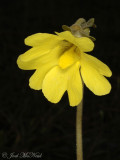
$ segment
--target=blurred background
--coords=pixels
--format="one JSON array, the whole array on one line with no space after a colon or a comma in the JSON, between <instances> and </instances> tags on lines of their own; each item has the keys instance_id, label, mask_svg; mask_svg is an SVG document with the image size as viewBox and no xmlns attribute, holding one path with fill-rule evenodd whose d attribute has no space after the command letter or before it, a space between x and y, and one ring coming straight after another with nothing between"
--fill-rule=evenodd
<instances>
[{"instance_id":1,"label":"blurred background","mask_svg":"<svg viewBox=\"0 0 120 160\"><path fill-rule=\"evenodd\" d=\"M120 102L119 98L120 94L120 48L120 30L119 11L120 5L114 1L107 0L103 1L96 1L66 0L21 0L17 1L13 0L8 1L4 0L0 4L0 81L0 155L2 158L2 152L12 153L13 152L17 153L26 152L42 153L41 159L50 160L71 160L76 159L75 125L76 119L76 107L71 107L69 106L67 94L64 95L61 101L57 104L53 104L47 101L41 92L42 91L36 91L29 88L28 83L29 78L33 73L35 71L23 71L18 68L16 62L18 56L30 48L24 44L24 38L32 34L40 32L45 33L54 33L54 31L62 32L61 26L65 24L69 26L75 22L78 18L82 17L87 20L92 17L94 17L97 28L91 30L91 35L96 37L95 48L91 54L103 61L111 68L113 75L109 80L112 85L112 90L110 94L105 96L100 97L96 96L85 87L84 97L83 120L83 142L84 160L120 160Z\"/></svg>"}]
</instances>

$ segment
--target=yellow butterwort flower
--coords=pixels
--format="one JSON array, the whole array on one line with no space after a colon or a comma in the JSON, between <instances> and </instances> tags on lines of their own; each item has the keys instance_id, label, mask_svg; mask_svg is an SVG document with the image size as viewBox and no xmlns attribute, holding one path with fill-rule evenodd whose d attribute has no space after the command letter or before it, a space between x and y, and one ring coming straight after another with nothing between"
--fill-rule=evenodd
<instances>
[{"instance_id":1,"label":"yellow butterwort flower","mask_svg":"<svg viewBox=\"0 0 120 160\"><path fill-rule=\"evenodd\" d=\"M60 33L56 33L56 35L44 33L38 33L30 36L25 39L25 44L32 47L32 48L23 54L18 57L17 62L20 69L27 70L36 70L34 74L31 77L29 81L29 86L33 89L37 90L41 90L46 98L51 102L56 103L60 101L65 91L67 91L69 99L70 106L74 106L78 105L81 101L83 96L82 80L88 88L96 95L104 95L109 93L111 89L111 86L107 79L103 76L110 77L112 73L108 66L96 58L83 52L88 52L92 51L94 47L94 43L90 38L86 37L79 37L81 38L76 37L69 31L64 31Z\"/></svg>"}]
</instances>

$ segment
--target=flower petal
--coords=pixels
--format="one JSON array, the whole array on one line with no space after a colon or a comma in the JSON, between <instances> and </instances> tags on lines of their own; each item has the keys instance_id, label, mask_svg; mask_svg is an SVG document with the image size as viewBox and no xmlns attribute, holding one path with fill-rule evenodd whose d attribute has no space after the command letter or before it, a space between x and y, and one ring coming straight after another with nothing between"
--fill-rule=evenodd
<instances>
[{"instance_id":1,"label":"flower petal","mask_svg":"<svg viewBox=\"0 0 120 160\"><path fill-rule=\"evenodd\" d=\"M72 35L71 32L67 31L63 31L65 32L57 33L56 31L56 34L62 38L64 39L62 40L66 40L71 43L75 45L82 51L87 52L92 51L94 47L94 43L88 38L86 37L82 37L78 38Z\"/></svg>"},{"instance_id":2,"label":"flower petal","mask_svg":"<svg viewBox=\"0 0 120 160\"><path fill-rule=\"evenodd\" d=\"M107 79L98 72L98 70L95 70L97 69L92 66L94 65L90 65L92 64L88 62L90 61L87 61L86 57L82 56L81 61L81 74L84 82L89 89L96 95L104 95L109 93L111 89L111 86Z\"/></svg>"},{"instance_id":3,"label":"flower petal","mask_svg":"<svg viewBox=\"0 0 120 160\"><path fill-rule=\"evenodd\" d=\"M50 102L55 103L59 102L60 100L67 88L67 82L65 73L67 73L64 70L60 69L61 68L57 66L55 67L48 72L43 81L42 90L42 91L44 95Z\"/></svg>"},{"instance_id":4,"label":"flower petal","mask_svg":"<svg viewBox=\"0 0 120 160\"><path fill-rule=\"evenodd\" d=\"M64 51L64 47L60 45L55 46L52 50L43 49L45 50L43 50L39 47L35 47L29 50L23 54L19 56L17 60L17 65L18 63L19 68L26 70L30 70L39 68L41 64L45 64L50 62L53 63L58 63L58 60L60 56L63 52Z\"/></svg>"},{"instance_id":5,"label":"flower petal","mask_svg":"<svg viewBox=\"0 0 120 160\"><path fill-rule=\"evenodd\" d=\"M18 63L19 68L26 70L36 69L39 64L38 61L41 56L45 56L44 55L49 53L51 51L46 49L44 50L43 50L39 47L35 47L33 48L32 48L27 51L23 54L20 55L17 60L17 65Z\"/></svg>"},{"instance_id":6,"label":"flower petal","mask_svg":"<svg viewBox=\"0 0 120 160\"><path fill-rule=\"evenodd\" d=\"M94 57L90 55L84 53L83 52L82 57L84 56L84 59L87 59L85 60L88 64L89 62L89 65L93 67L97 70L99 71L99 73L107 77L111 77L112 73L108 66L101 61Z\"/></svg>"},{"instance_id":7,"label":"flower petal","mask_svg":"<svg viewBox=\"0 0 120 160\"><path fill-rule=\"evenodd\" d=\"M30 36L27 37L24 41L26 45L35 47L36 46L43 46L43 45L47 47L47 48L51 48L57 44L60 40L61 39L57 36L52 34L42 33L37 33L35 34L34 34Z\"/></svg>"},{"instance_id":8,"label":"flower petal","mask_svg":"<svg viewBox=\"0 0 120 160\"><path fill-rule=\"evenodd\" d=\"M46 74L54 65L50 63L45 64L41 65L39 69L36 70L29 80L29 85L32 89L39 90L42 88L42 83L44 78Z\"/></svg>"},{"instance_id":9,"label":"flower petal","mask_svg":"<svg viewBox=\"0 0 120 160\"><path fill-rule=\"evenodd\" d=\"M74 106L79 104L82 98L82 84L79 71L79 65L77 62L76 64L64 70L57 66L50 70L46 75L43 81L42 90L43 93L48 100L54 103L55 103L59 102L61 98L66 90L68 91L69 101L71 106Z\"/></svg>"},{"instance_id":10,"label":"flower petal","mask_svg":"<svg viewBox=\"0 0 120 160\"><path fill-rule=\"evenodd\" d=\"M48 54L46 54L42 56L37 60L35 62L37 66L38 63L38 68L35 72L31 77L29 81L29 86L34 89L36 90L40 90L41 89L43 80L47 72L54 66L58 64L58 62L59 58L62 53L64 49L64 48L61 47L63 46L57 46Z\"/></svg>"},{"instance_id":11,"label":"flower petal","mask_svg":"<svg viewBox=\"0 0 120 160\"><path fill-rule=\"evenodd\" d=\"M70 104L70 106L74 106L78 105L81 101L83 97L83 90L82 81L80 76L80 72L79 70L80 66L79 63L76 63L76 64L72 66L70 72L69 70L68 81L68 86L67 90Z\"/></svg>"}]
</instances>

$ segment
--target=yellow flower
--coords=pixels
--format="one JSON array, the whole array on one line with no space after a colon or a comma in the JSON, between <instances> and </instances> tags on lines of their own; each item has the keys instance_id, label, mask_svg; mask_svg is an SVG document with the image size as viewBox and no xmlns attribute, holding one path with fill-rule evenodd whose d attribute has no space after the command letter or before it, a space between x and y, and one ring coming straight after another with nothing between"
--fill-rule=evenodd
<instances>
[{"instance_id":1,"label":"yellow flower","mask_svg":"<svg viewBox=\"0 0 120 160\"><path fill-rule=\"evenodd\" d=\"M57 35L50 34L44 33L38 33L30 36L25 39L25 44L32 47L32 48L23 54L18 57L17 62L20 69L27 70L36 70L34 74L31 77L29 81L29 86L33 89L37 90L41 90L46 98L51 102L56 103L60 101L65 91L67 91L69 99L70 106L74 106L78 105L81 101L83 96L83 92L82 83L84 82L87 87L96 95L104 95L109 93L111 89L111 86L107 79L103 76L110 77L112 73L108 66L96 58L83 52L88 52L92 51L94 47L94 43L90 39L86 37L80 37L80 38L73 36L70 31L65 31L60 33L56 33Z\"/></svg>"}]
</instances>

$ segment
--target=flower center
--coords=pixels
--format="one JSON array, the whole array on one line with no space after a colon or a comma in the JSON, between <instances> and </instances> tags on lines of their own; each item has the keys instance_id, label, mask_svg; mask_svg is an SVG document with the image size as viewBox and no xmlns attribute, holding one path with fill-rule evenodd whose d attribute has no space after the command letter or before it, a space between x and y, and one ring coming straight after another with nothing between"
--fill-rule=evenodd
<instances>
[{"instance_id":1,"label":"flower center","mask_svg":"<svg viewBox=\"0 0 120 160\"><path fill-rule=\"evenodd\" d=\"M71 45L73 46L71 47L63 53L59 60L59 66L63 69L64 69L70 66L77 61L81 60L80 59L80 51L75 45Z\"/></svg>"}]
</instances>

